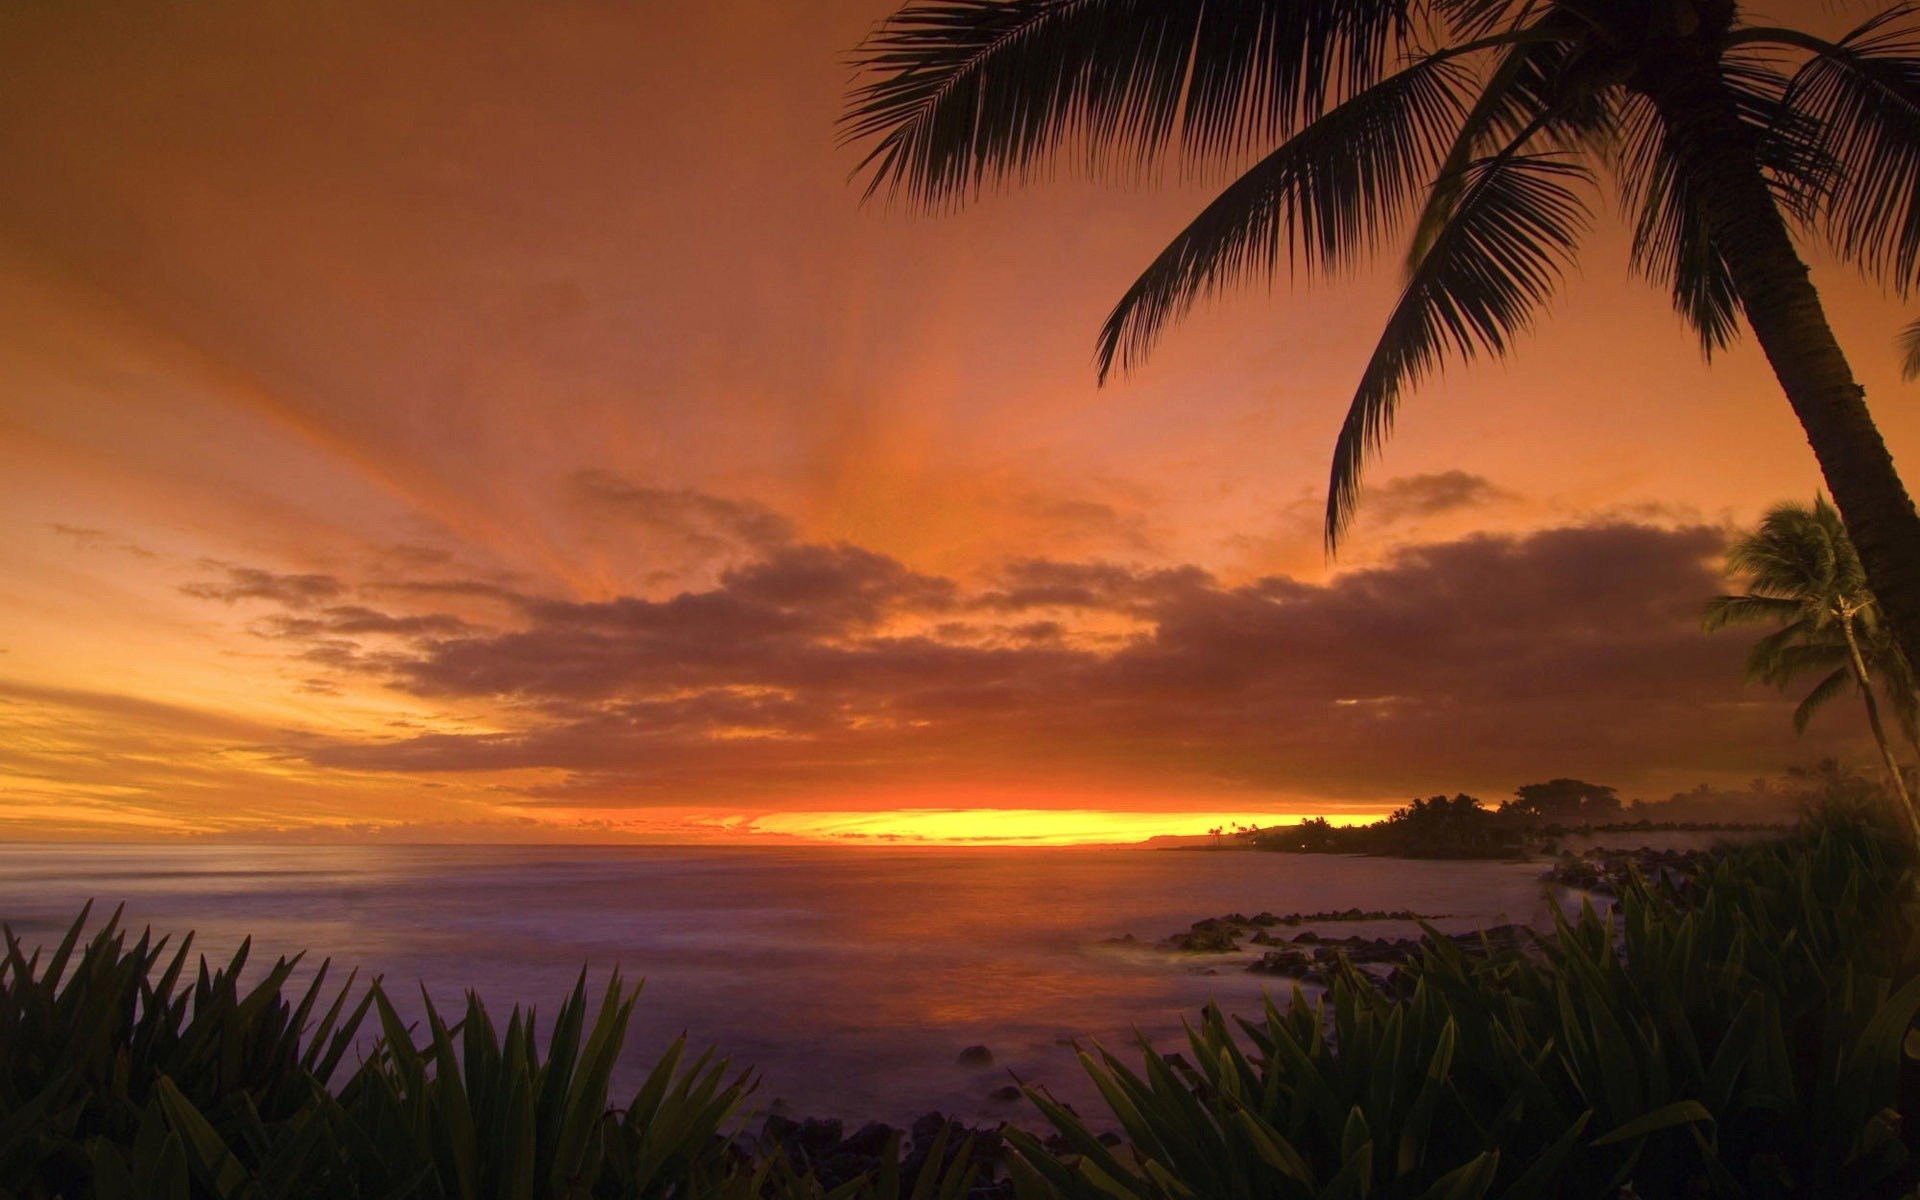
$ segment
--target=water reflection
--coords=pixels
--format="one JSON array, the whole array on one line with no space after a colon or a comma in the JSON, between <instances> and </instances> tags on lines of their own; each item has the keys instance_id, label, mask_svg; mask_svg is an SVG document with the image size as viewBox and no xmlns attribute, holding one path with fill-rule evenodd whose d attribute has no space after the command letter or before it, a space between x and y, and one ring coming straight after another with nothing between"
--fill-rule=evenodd
<instances>
[{"instance_id":1,"label":"water reflection","mask_svg":"<svg viewBox=\"0 0 1920 1200\"><path fill-rule=\"evenodd\" d=\"M1257 1007L1262 979L1233 968L1203 976L1192 961L1104 940L1129 931L1150 942L1199 918L1236 910L1403 909L1451 916L1436 923L1448 929L1544 916L1535 865L1395 862L1232 853L1057 849L228 847L0 847L0 915L31 944L63 928L85 898L125 905L130 923L197 932L200 951L223 957L248 933L266 955L303 949L386 978L397 998L411 1004L417 979L446 1007L471 986L493 1005L556 1003L586 964L596 979L613 966L647 982L622 1070L630 1082L680 1030L761 1070L763 1105L781 1098L792 1111L897 1120L934 1107L989 1121L1012 1115L1018 1107L988 1099L1010 1071L1047 1083L1066 1099L1093 1104L1066 1043L1077 1038L1124 1044L1134 1028L1163 1040L1210 998L1231 1010ZM994 1049L993 1067L959 1067L958 1049L978 1043Z\"/></svg>"}]
</instances>

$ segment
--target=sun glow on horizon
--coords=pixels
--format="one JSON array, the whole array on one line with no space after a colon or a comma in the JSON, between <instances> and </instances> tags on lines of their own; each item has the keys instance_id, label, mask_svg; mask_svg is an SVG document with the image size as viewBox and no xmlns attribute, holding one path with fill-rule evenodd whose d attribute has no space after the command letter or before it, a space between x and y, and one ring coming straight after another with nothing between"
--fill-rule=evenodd
<instances>
[{"instance_id":1,"label":"sun glow on horizon","mask_svg":"<svg viewBox=\"0 0 1920 1200\"><path fill-rule=\"evenodd\" d=\"M1238 827L1267 827L1296 823L1316 813L1215 813L1184 811L1118 811L1087 808L1065 809L1005 808L918 808L872 811L832 811L779 813L757 818L742 828L760 834L785 835L806 841L839 844L937 845L950 846L1066 846L1141 842L1158 836L1194 837ZM1326 817L1337 826L1375 821L1385 813L1350 812Z\"/></svg>"}]
</instances>

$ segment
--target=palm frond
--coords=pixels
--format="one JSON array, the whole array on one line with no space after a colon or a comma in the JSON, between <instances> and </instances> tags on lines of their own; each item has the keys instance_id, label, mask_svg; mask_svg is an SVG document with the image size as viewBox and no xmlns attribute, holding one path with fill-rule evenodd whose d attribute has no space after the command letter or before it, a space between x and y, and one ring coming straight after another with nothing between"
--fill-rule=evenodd
<instances>
[{"instance_id":1,"label":"palm frond","mask_svg":"<svg viewBox=\"0 0 1920 1200\"><path fill-rule=\"evenodd\" d=\"M1802 605L1794 599L1764 595L1746 594L1742 595L1721 595L1708 602L1703 615L1703 627L1709 632L1736 625L1790 622L1802 613Z\"/></svg>"},{"instance_id":2,"label":"palm frond","mask_svg":"<svg viewBox=\"0 0 1920 1200\"><path fill-rule=\"evenodd\" d=\"M1619 146L1621 200L1633 219L1632 264L1637 272L1670 288L1676 310L1699 337L1703 353L1708 357L1733 342L1738 330L1738 298L1731 273L1711 237L1704 212L1690 188L1666 126L1648 102L1637 99L1624 105Z\"/></svg>"},{"instance_id":3,"label":"palm frond","mask_svg":"<svg viewBox=\"0 0 1920 1200\"><path fill-rule=\"evenodd\" d=\"M855 173L867 175L867 196L883 191L922 206L967 198L993 179L1024 178L1043 157L1070 145L1085 151L1090 169L1120 161L1140 166L1175 143L1198 162L1237 156L1252 138L1285 136L1323 110L1328 98L1360 90L1380 77L1393 39L1405 33L1414 0L1246 0L1233 4L1144 0L914 0L874 30L853 56L856 78L840 128L845 142L873 142Z\"/></svg>"},{"instance_id":4,"label":"palm frond","mask_svg":"<svg viewBox=\"0 0 1920 1200\"><path fill-rule=\"evenodd\" d=\"M1796 734L1803 734L1812 716L1822 707L1845 693L1853 681L1850 670L1843 667L1831 672L1802 699L1793 712L1792 719Z\"/></svg>"},{"instance_id":5,"label":"palm frond","mask_svg":"<svg viewBox=\"0 0 1920 1200\"><path fill-rule=\"evenodd\" d=\"M1331 472L1325 531L1328 550L1335 549L1355 510L1364 466L1388 436L1402 389L1438 369L1449 350L1470 361L1479 351L1502 354L1559 282L1588 218L1588 208L1569 183L1591 179L1585 168L1561 156L1509 151L1472 164L1457 205L1413 270L1360 382L1336 444Z\"/></svg>"},{"instance_id":6,"label":"palm frond","mask_svg":"<svg viewBox=\"0 0 1920 1200\"><path fill-rule=\"evenodd\" d=\"M1681 149L1673 140L1673 132L1644 97L1625 98L1619 111L1613 148L1622 207L1635 227L1630 259L1636 272L1669 288L1677 313L1696 332L1706 358L1731 344L1738 335L1738 298L1729 268L1710 234L1704 209L1690 187ZM1820 147L1817 124L1784 104L1790 81L1765 55L1746 51L1727 54L1719 64L1723 84L1734 102L1737 119L1756 132L1756 151L1767 182L1783 209L1804 222L1812 220L1834 177L1833 164Z\"/></svg>"},{"instance_id":7,"label":"palm frond","mask_svg":"<svg viewBox=\"0 0 1920 1200\"><path fill-rule=\"evenodd\" d=\"M1920 321L1916 321L1901 331L1899 343L1902 354L1902 379L1909 381L1920 378Z\"/></svg>"},{"instance_id":8,"label":"palm frond","mask_svg":"<svg viewBox=\"0 0 1920 1200\"><path fill-rule=\"evenodd\" d=\"M1901 4L1876 15L1802 66L1785 96L1787 106L1818 125L1820 150L1838 166L1829 201L1822 209L1829 238L1840 252L1869 274L1905 293L1920 281L1920 18L1920 5Z\"/></svg>"},{"instance_id":9,"label":"palm frond","mask_svg":"<svg viewBox=\"0 0 1920 1200\"><path fill-rule=\"evenodd\" d=\"M1212 293L1253 273L1274 274L1282 252L1312 268L1335 269L1373 248L1386 225L1409 205L1428 177L1462 112L1461 90L1469 81L1465 67L1454 57L1428 56L1327 111L1232 183L1172 241L1127 291L1104 322L1096 355L1103 382L1116 362L1129 370L1146 358L1165 326L1188 312L1198 295Z\"/></svg>"},{"instance_id":10,"label":"palm frond","mask_svg":"<svg viewBox=\"0 0 1920 1200\"><path fill-rule=\"evenodd\" d=\"M1752 594L1803 599L1814 598L1816 609L1829 610L1836 599L1847 598L1854 607L1871 599L1860 563L1835 509L1821 496L1811 505L1784 503L1769 509L1756 532L1735 541L1725 553L1728 570L1748 577L1748 591Z\"/></svg>"},{"instance_id":11,"label":"palm frond","mask_svg":"<svg viewBox=\"0 0 1920 1200\"><path fill-rule=\"evenodd\" d=\"M1783 629L1758 641L1749 649L1746 674L1750 680L1783 689L1808 674L1850 667L1850 655L1842 637L1832 627L1810 631L1805 624Z\"/></svg>"}]
</instances>

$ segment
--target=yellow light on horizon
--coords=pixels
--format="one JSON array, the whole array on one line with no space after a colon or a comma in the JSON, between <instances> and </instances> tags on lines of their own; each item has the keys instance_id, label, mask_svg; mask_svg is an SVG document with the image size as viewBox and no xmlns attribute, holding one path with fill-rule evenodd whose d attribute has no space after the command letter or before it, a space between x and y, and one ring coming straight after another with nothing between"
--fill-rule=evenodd
<instances>
[{"instance_id":1,"label":"yellow light on horizon","mask_svg":"<svg viewBox=\"0 0 1920 1200\"><path fill-rule=\"evenodd\" d=\"M870 811L826 811L775 813L756 818L741 830L837 844L988 845L1051 846L1140 842L1159 836L1204 836L1216 829L1293 824L1317 813L1210 813L1186 811L1121 811L1094 809L980 808L920 808ZM1376 820L1384 814L1367 812L1327 816L1334 825L1348 825Z\"/></svg>"}]
</instances>

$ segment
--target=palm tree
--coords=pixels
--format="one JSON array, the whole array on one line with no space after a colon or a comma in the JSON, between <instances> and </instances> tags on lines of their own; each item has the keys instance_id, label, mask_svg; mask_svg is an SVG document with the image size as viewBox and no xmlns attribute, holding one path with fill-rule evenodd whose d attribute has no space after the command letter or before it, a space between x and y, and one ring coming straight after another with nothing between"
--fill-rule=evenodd
<instances>
[{"instance_id":1,"label":"palm tree","mask_svg":"<svg viewBox=\"0 0 1920 1200\"><path fill-rule=\"evenodd\" d=\"M1904 328L1900 336L1900 344L1902 355L1903 379L1910 381L1920 377L1920 320Z\"/></svg>"},{"instance_id":2,"label":"palm tree","mask_svg":"<svg viewBox=\"0 0 1920 1200\"><path fill-rule=\"evenodd\" d=\"M1590 219L1592 183L1613 179L1633 225L1632 265L1664 285L1709 355L1732 342L1744 313L1803 427L1897 641L1912 662L1920 659L1920 523L1801 259L1800 242L1816 239L1899 293L1920 282L1920 19L1912 2L1890 5L1836 42L1799 28L1744 23L1737 0L911 0L858 48L843 136L865 145L866 190L927 208L963 202L991 183L1025 180L1056 158L1137 176L1162 160L1240 171L1125 291L1097 337L1100 376L1136 365L1196 299L1251 276L1348 268L1398 230L1408 248L1406 284L1361 378L1335 446L1324 527L1329 551L1335 550L1358 501L1362 469L1388 436L1402 394L1453 356L1503 355L1557 286Z\"/></svg>"},{"instance_id":3,"label":"palm tree","mask_svg":"<svg viewBox=\"0 0 1920 1200\"><path fill-rule=\"evenodd\" d=\"M1769 509L1756 530L1734 541L1726 551L1727 572L1747 577L1745 594L1719 596L1708 604L1703 620L1709 631L1736 624L1776 624L1780 627L1755 642L1747 657L1748 678L1784 689L1809 673L1821 676L1792 714L1796 732L1803 732L1814 712L1851 689L1860 696L1889 781L1920 838L1920 814L1916 814L1903 771L1889 744L1875 692L1876 677L1887 690L1909 737L1913 740L1913 677L1907 661L1888 637L1858 558L1834 507L1818 496L1811 506L1787 502Z\"/></svg>"}]
</instances>

